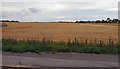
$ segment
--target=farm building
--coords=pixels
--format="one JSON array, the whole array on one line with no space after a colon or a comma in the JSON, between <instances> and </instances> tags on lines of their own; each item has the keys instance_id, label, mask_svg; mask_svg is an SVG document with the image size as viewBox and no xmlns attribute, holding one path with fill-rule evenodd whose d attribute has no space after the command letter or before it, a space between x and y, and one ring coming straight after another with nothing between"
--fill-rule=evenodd
<instances>
[{"instance_id":1,"label":"farm building","mask_svg":"<svg viewBox=\"0 0 120 69\"><path fill-rule=\"evenodd\" d=\"M6 23L0 22L0 27L7 27L7 24Z\"/></svg>"}]
</instances>

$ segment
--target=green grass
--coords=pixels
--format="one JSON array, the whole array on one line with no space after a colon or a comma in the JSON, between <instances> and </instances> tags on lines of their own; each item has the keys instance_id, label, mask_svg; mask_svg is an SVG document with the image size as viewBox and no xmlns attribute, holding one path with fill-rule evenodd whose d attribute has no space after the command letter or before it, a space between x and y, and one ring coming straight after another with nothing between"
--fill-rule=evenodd
<instances>
[{"instance_id":1,"label":"green grass","mask_svg":"<svg viewBox=\"0 0 120 69\"><path fill-rule=\"evenodd\" d=\"M109 43L107 44L105 44L101 41L97 42L99 43L93 42L88 42L86 39L86 42L82 43L84 42L81 42L77 41L76 37L74 41L70 41L70 39L67 43L63 42L55 42L51 40L46 40L48 39L44 38L40 41L38 40L22 40L18 41L14 39L2 39L2 51L11 52L17 52L21 53L26 52L33 52L37 53L44 52L50 52L54 53L59 52L68 52L83 53L87 53L102 54L118 54L120 49L119 44L112 42L114 41L109 41Z\"/></svg>"}]
</instances>

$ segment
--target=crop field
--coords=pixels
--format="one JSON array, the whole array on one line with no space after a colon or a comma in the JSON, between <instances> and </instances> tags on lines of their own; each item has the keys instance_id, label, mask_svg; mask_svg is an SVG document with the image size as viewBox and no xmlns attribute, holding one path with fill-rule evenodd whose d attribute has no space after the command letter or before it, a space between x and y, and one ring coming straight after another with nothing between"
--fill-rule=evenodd
<instances>
[{"instance_id":1,"label":"crop field","mask_svg":"<svg viewBox=\"0 0 120 69\"><path fill-rule=\"evenodd\" d=\"M2 34L3 39L2 40L2 49L3 51L18 52L37 52L35 53L44 52L69 52L86 53L105 54L118 54L119 49L118 38L118 25L116 24L93 24L87 23L87 24L65 23L7 23L7 27L3 27Z\"/></svg>"},{"instance_id":2,"label":"crop field","mask_svg":"<svg viewBox=\"0 0 120 69\"><path fill-rule=\"evenodd\" d=\"M105 42L108 42L109 39L111 39L115 42L118 42L118 24L94 24L96 23L92 24L88 23L84 24L83 23L79 24L75 23L39 23L35 22L37 23L28 22L24 23L25 22L18 23L14 23L11 22L7 23L8 27L4 27L2 31L2 36L4 39L9 38L14 38L19 40L22 39L40 39L44 37L47 39L53 40L56 41L63 41L74 40L72 39L77 38L78 41L85 41L87 39L89 41L93 41L97 40L97 41L101 40Z\"/></svg>"}]
</instances>

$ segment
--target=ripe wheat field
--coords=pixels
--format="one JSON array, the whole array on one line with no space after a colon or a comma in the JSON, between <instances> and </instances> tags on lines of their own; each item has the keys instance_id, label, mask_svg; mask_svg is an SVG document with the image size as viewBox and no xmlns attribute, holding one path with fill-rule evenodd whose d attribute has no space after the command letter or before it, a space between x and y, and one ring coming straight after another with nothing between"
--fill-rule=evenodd
<instances>
[{"instance_id":1,"label":"ripe wheat field","mask_svg":"<svg viewBox=\"0 0 120 69\"><path fill-rule=\"evenodd\" d=\"M101 40L105 42L108 42L108 38L109 40L110 38L114 40L114 42L118 42L118 24L94 24L96 23L92 24L88 23L84 24L83 23L79 24L73 23L42 23L28 22L24 23L26 22L14 23L10 22L6 24L8 25L8 27L4 27L2 30L2 38L6 38L4 39L10 38L19 39L17 40L22 39L32 39L30 38L37 39L42 39L44 36L46 39L50 39L56 41L63 41L74 40L74 38L77 38L77 40L82 41L84 41L86 39L89 41L94 41L95 39L97 40Z\"/></svg>"}]
</instances>

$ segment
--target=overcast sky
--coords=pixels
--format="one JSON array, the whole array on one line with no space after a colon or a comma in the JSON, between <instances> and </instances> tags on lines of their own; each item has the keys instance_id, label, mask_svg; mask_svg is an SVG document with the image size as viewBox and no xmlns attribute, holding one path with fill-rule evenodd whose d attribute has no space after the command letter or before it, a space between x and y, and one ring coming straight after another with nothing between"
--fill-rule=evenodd
<instances>
[{"instance_id":1,"label":"overcast sky","mask_svg":"<svg viewBox=\"0 0 120 69\"><path fill-rule=\"evenodd\" d=\"M28 0L23 2L18 2L14 0L12 1L14 2L9 2L8 0L4 0L4 2L2 2L2 10L0 12L1 13L3 14L0 14L0 19L10 19L22 21L30 21L28 22L33 21L61 21L65 20L69 21L82 20L89 20L106 19L107 17L114 18L118 18L118 1L116 0L112 1L114 0L108 1L109 0L103 1L81 1L77 2L77 0L73 2L72 1L72 0L68 2L67 0L65 1L67 2L62 1L62 2L51 0L54 2L38 2L42 0L40 0L37 2L33 2L29 0L28 2Z\"/></svg>"}]
</instances>

